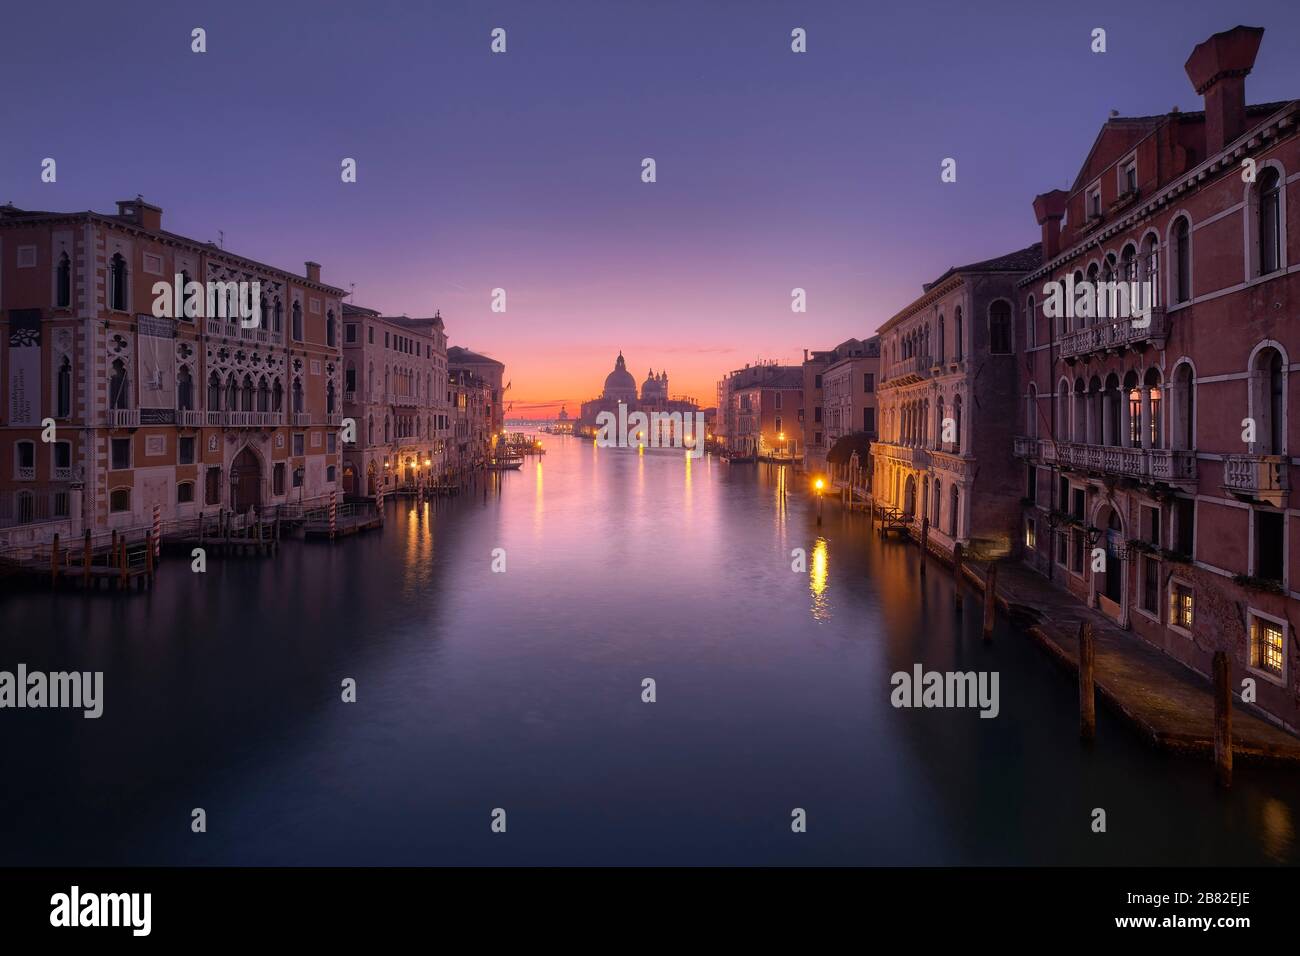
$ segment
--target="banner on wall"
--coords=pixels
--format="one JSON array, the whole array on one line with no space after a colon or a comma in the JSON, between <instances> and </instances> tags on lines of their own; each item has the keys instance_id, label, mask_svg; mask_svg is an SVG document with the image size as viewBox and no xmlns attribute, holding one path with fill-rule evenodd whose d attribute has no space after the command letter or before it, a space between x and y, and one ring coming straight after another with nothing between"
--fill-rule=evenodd
<instances>
[{"instance_id":1,"label":"banner on wall","mask_svg":"<svg viewBox=\"0 0 1300 956\"><path fill-rule=\"evenodd\" d=\"M139 406L142 411L149 409L176 409L175 335L175 324L169 319L159 319L149 315L137 315L137 345L139 388Z\"/></svg>"},{"instance_id":2,"label":"banner on wall","mask_svg":"<svg viewBox=\"0 0 1300 956\"><path fill-rule=\"evenodd\" d=\"M41 325L39 309L14 309L9 311L9 331L8 352L9 379L8 383L9 405L8 424L18 426L39 426L41 417L42 371Z\"/></svg>"}]
</instances>

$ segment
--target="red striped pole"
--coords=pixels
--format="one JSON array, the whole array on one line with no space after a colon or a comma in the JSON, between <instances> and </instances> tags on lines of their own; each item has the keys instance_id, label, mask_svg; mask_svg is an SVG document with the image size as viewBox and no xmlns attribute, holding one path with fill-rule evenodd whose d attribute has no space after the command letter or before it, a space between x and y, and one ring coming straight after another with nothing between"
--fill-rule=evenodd
<instances>
[{"instance_id":1,"label":"red striped pole","mask_svg":"<svg viewBox=\"0 0 1300 956\"><path fill-rule=\"evenodd\" d=\"M335 537L337 513L336 490L332 488L330 492L329 517L330 537Z\"/></svg>"},{"instance_id":2,"label":"red striped pole","mask_svg":"<svg viewBox=\"0 0 1300 956\"><path fill-rule=\"evenodd\" d=\"M160 556L161 538L161 510L159 505L154 504L152 514L152 541L153 555L156 560Z\"/></svg>"}]
</instances>

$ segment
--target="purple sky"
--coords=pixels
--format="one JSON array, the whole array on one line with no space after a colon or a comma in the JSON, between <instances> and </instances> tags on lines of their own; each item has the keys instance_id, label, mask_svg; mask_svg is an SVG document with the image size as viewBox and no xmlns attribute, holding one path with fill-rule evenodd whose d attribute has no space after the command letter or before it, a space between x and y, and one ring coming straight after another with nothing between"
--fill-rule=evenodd
<instances>
[{"instance_id":1,"label":"purple sky","mask_svg":"<svg viewBox=\"0 0 1300 956\"><path fill-rule=\"evenodd\" d=\"M1268 30L1246 92L1251 103L1300 96L1300 3L1286 1L1100 3L1056 14L1043 2L942 3L584 2L103 4L9 4L1 16L0 199L28 208L113 210L113 201L139 194L164 208L164 227L206 241L224 230L227 249L300 272L305 258L320 261L326 282L355 287L357 303L410 316L441 309L452 340L505 361L517 417L535 403L576 402L597 393L620 347L639 382L650 367L669 369L671 392L711 400L720 373L763 357L784 360L871 332L948 266L995 255L1036 241L1032 195L1070 183L1110 108L1133 116L1202 107L1181 67L1197 41L1242 22ZM639 163L648 155L658 162L658 183L642 184ZM358 183L340 183L341 158L358 159ZM507 29L508 53L489 53L489 31ZM939 182L940 160L958 159L958 183ZM807 29L809 53L790 53L790 30ZM207 29L208 53L190 53L190 29ZM790 312L790 289L807 289L808 314ZM40 161L58 160L58 183L39 183ZM1093 27L1107 29L1108 53L1088 51ZM507 313L489 311L492 288L507 289Z\"/></svg>"}]
</instances>

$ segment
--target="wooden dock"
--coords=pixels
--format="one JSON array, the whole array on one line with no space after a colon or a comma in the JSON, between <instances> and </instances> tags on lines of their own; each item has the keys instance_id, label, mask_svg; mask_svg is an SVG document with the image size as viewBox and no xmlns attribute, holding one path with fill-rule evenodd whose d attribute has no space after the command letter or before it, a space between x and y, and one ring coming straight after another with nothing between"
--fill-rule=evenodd
<instances>
[{"instance_id":1,"label":"wooden dock","mask_svg":"<svg viewBox=\"0 0 1300 956\"><path fill-rule=\"evenodd\" d=\"M195 548L203 548L205 552L226 555L247 555L272 556L278 549L283 526L292 522L294 517L281 512L277 507L250 514L236 514L222 510L193 518L170 522L164 529L162 540L164 547L182 551L188 555ZM301 522L300 509L296 521Z\"/></svg>"},{"instance_id":2,"label":"wooden dock","mask_svg":"<svg viewBox=\"0 0 1300 956\"><path fill-rule=\"evenodd\" d=\"M73 586L126 590L132 587L142 590L153 585L158 562L158 545L150 528L92 534L88 529L82 537L64 541L57 534L52 542L6 551L0 558L0 568L6 576L25 578L32 583L47 582L52 589Z\"/></svg>"},{"instance_id":3,"label":"wooden dock","mask_svg":"<svg viewBox=\"0 0 1300 956\"><path fill-rule=\"evenodd\" d=\"M882 537L887 537L889 533L896 532L905 537L909 535L912 523L912 518L901 510L882 506L878 506L875 510L875 515L880 523L879 532Z\"/></svg>"},{"instance_id":4,"label":"wooden dock","mask_svg":"<svg viewBox=\"0 0 1300 956\"><path fill-rule=\"evenodd\" d=\"M383 527L383 513L381 508L366 502L349 502L337 506L335 520L331 526L328 507L307 511L304 515L303 527L304 537L310 539L335 540L367 530Z\"/></svg>"}]
</instances>

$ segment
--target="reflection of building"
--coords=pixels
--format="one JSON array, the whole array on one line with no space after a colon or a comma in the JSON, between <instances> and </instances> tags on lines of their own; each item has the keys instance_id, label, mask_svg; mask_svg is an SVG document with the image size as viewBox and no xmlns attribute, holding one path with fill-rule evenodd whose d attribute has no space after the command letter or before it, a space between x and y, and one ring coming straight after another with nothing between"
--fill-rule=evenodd
<instances>
[{"instance_id":1,"label":"reflection of building","mask_svg":"<svg viewBox=\"0 0 1300 956\"><path fill-rule=\"evenodd\" d=\"M1012 441L1017 406L1018 371L1012 345L1017 281L1042 261L1037 244L1004 256L952 269L922 288L924 293L880 327L882 380L878 392L880 439L872 445L873 495L876 501L911 515L916 523L928 514L930 542L946 549L978 539L992 550L1006 551L1018 517L1020 490L1007 453Z\"/></svg>"},{"instance_id":2,"label":"reflection of building","mask_svg":"<svg viewBox=\"0 0 1300 956\"><path fill-rule=\"evenodd\" d=\"M734 458L766 457L796 460L803 454L803 370L801 366L782 366L775 363L763 363L730 372L719 382L717 440L724 453Z\"/></svg>"},{"instance_id":3,"label":"reflection of building","mask_svg":"<svg viewBox=\"0 0 1300 956\"><path fill-rule=\"evenodd\" d=\"M598 427L598 417L603 411L618 416L620 404L625 405L627 415L639 410L649 415L653 413L692 415L699 410L697 403L687 398L668 398L668 376L665 370L657 375L651 371L642 387L639 398L635 379L628 370L623 355L619 352L613 369L606 377L602 393L599 398L582 403L580 416L574 430L580 434L594 434ZM665 431L659 437L660 443L674 443L676 438Z\"/></svg>"},{"instance_id":4,"label":"reflection of building","mask_svg":"<svg viewBox=\"0 0 1300 956\"><path fill-rule=\"evenodd\" d=\"M338 483L342 377L339 331L343 290L322 283L319 264L309 263L301 276L162 229L162 210L139 199L118 202L116 214L32 212L0 206L0 385L6 398L0 416L0 539L17 541L107 527L145 527L157 505L164 520L287 502L320 503ZM260 311L257 326L207 314L155 318L155 282L171 284L179 274L183 283L251 283L243 289L221 288L229 313ZM41 441L41 422L48 417L56 424L54 443ZM255 302L251 282L260 283Z\"/></svg>"},{"instance_id":5,"label":"reflection of building","mask_svg":"<svg viewBox=\"0 0 1300 956\"><path fill-rule=\"evenodd\" d=\"M1263 31L1239 26L1199 44L1184 66L1194 88L1204 96L1204 112L1112 118L1103 123L1070 188L1040 194L1033 204L1048 262L1022 280L1014 303L1031 317L1015 343L1029 375L1020 392L1017 494L1024 496L1019 537L1026 563L1147 641L1201 673L1210 673L1213 651L1227 650L1235 678L1255 681L1258 705L1293 728L1299 725L1300 675L1294 622L1300 622L1300 537L1297 524L1298 366L1300 351L1300 180L1300 99L1247 106L1244 79L1252 69ZM1157 305L1145 322L1047 315L1045 290L1096 276L1152 281Z\"/></svg>"},{"instance_id":6,"label":"reflection of building","mask_svg":"<svg viewBox=\"0 0 1300 956\"><path fill-rule=\"evenodd\" d=\"M840 438L861 433L868 441L876 437L876 387L880 362L879 337L872 337L865 340L850 339L827 351L806 352L803 367L803 414L804 468L809 471L822 471L826 469L828 453ZM860 463L866 471L870 463L865 459Z\"/></svg>"},{"instance_id":7,"label":"reflection of building","mask_svg":"<svg viewBox=\"0 0 1300 956\"><path fill-rule=\"evenodd\" d=\"M450 410L446 384L448 376L446 334L440 313L431 318L384 317L374 310L344 304L344 414L355 421L357 442L344 446L343 487L347 494L371 497L397 487L418 485L442 473L445 463L445 446L451 430Z\"/></svg>"}]
</instances>

